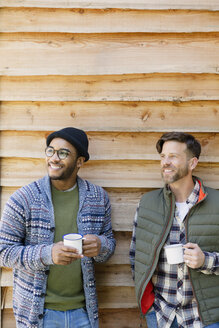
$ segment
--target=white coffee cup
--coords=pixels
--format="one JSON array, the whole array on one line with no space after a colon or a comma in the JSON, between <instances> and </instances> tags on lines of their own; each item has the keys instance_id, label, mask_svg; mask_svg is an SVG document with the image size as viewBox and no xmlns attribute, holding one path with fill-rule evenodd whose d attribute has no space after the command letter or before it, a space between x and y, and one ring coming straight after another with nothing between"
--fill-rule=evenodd
<instances>
[{"instance_id":1,"label":"white coffee cup","mask_svg":"<svg viewBox=\"0 0 219 328\"><path fill-rule=\"evenodd\" d=\"M72 247L78 249L80 255L81 253L82 255L82 244L83 236L81 234L73 233L69 233L71 234L67 234L63 236L64 245L67 246Z\"/></svg>"},{"instance_id":2,"label":"white coffee cup","mask_svg":"<svg viewBox=\"0 0 219 328\"><path fill-rule=\"evenodd\" d=\"M168 245L164 246L165 251L167 259L167 262L170 264L178 264L184 262L183 253L183 245L181 244L171 244L173 245Z\"/></svg>"}]
</instances>

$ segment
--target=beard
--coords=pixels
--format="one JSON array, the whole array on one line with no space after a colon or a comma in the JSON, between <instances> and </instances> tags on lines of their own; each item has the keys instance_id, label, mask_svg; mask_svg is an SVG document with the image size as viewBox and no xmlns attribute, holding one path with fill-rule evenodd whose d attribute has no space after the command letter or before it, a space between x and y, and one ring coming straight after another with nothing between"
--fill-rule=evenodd
<instances>
[{"instance_id":1,"label":"beard","mask_svg":"<svg viewBox=\"0 0 219 328\"><path fill-rule=\"evenodd\" d=\"M70 178L73 174L76 168L77 162L77 161L76 159L71 167L64 168L66 169L59 175L51 175L49 174L50 179L53 180L66 180Z\"/></svg>"},{"instance_id":2,"label":"beard","mask_svg":"<svg viewBox=\"0 0 219 328\"><path fill-rule=\"evenodd\" d=\"M175 182L183 178L188 175L189 170L188 169L188 165L187 163L184 167L178 168L176 172L171 175L167 176L163 173L163 169L161 172L162 177L165 184L170 184ZM163 167L167 169L170 168L171 170L171 167L167 166L169 167L165 166L167 167Z\"/></svg>"}]
</instances>

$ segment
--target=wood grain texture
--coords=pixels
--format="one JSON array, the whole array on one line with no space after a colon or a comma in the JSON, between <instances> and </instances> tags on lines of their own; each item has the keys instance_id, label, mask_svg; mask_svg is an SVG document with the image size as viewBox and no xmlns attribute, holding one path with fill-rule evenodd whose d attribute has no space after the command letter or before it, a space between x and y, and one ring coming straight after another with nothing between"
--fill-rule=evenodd
<instances>
[{"instance_id":1,"label":"wood grain texture","mask_svg":"<svg viewBox=\"0 0 219 328\"><path fill-rule=\"evenodd\" d=\"M137 10L107 9L103 10L87 9L71 9L39 8L0 8L0 32L37 32L82 33L97 33L144 32L169 33L184 32L190 33L193 32L214 32L219 31L219 12L180 10L169 11L155 10L150 11L146 10Z\"/></svg>"},{"instance_id":2,"label":"wood grain texture","mask_svg":"<svg viewBox=\"0 0 219 328\"><path fill-rule=\"evenodd\" d=\"M22 76L16 77L4 76L0 77L0 100L5 101L72 101L173 101L177 103L182 101L197 100L219 100L219 75L215 74L165 74L157 73L155 74L137 74L92 76L28 76Z\"/></svg>"},{"instance_id":3,"label":"wood grain texture","mask_svg":"<svg viewBox=\"0 0 219 328\"><path fill-rule=\"evenodd\" d=\"M130 309L126 310L117 308L119 309L109 309L111 310L105 309L100 309L99 313L100 315L100 328L110 328L114 327L123 328L145 328L147 327L146 322L146 320L140 317L140 312L138 308L134 309Z\"/></svg>"},{"instance_id":4,"label":"wood grain texture","mask_svg":"<svg viewBox=\"0 0 219 328\"><path fill-rule=\"evenodd\" d=\"M99 304L99 308L106 309L126 308L127 309L132 308L136 308L137 306L136 296L135 294L134 287L124 287L120 286L119 288L117 287L107 287L103 286L105 287L97 287L98 296Z\"/></svg>"},{"instance_id":5,"label":"wood grain texture","mask_svg":"<svg viewBox=\"0 0 219 328\"><path fill-rule=\"evenodd\" d=\"M12 76L25 75L100 75L123 74L146 73L218 73L219 69L219 54L218 33L172 34L151 34L145 33L135 34L131 33L101 34L41 33L37 34L33 33L2 33L0 36L0 55L2 58L0 62L0 74ZM7 52L7 56L3 55Z\"/></svg>"},{"instance_id":6,"label":"wood grain texture","mask_svg":"<svg viewBox=\"0 0 219 328\"><path fill-rule=\"evenodd\" d=\"M219 189L219 42L219 1L193 0L141 0L137 1L123 0L118 1L106 0L85 1L41 0L0 0L0 159L1 213L8 198L17 188L43 176L46 172L44 157L45 139L50 132L65 126L76 126L85 130L89 137L91 159L79 172L80 176L107 189L112 207L112 225L117 244L116 251L106 264L96 264L96 276L100 309L100 328L146 328L145 320L140 319L129 262L129 251L134 214L141 196L145 193L162 186L159 158L154 145L163 132L173 130L191 132L201 141L203 150L198 167L194 173L204 179L205 184ZM2 328L15 328L15 321L12 312L12 269L2 268L1 284L2 316Z\"/></svg>"},{"instance_id":7,"label":"wood grain texture","mask_svg":"<svg viewBox=\"0 0 219 328\"><path fill-rule=\"evenodd\" d=\"M2 269L1 282L0 280L1 284L1 287L13 287L13 276L12 269L6 268L3 267Z\"/></svg>"},{"instance_id":8,"label":"wood grain texture","mask_svg":"<svg viewBox=\"0 0 219 328\"><path fill-rule=\"evenodd\" d=\"M70 0L68 1L56 0L0 0L0 6L5 7L34 7L69 8L97 8L102 9L109 8L148 9L165 9L163 10L172 9L181 9L214 10L218 10L219 8L218 0L211 0L209 3L204 0L186 0L182 2L181 0L140 0L136 1L130 0L122 0L118 1L106 0L96 0L90 1L84 0L76 1Z\"/></svg>"},{"instance_id":9,"label":"wood grain texture","mask_svg":"<svg viewBox=\"0 0 219 328\"><path fill-rule=\"evenodd\" d=\"M16 324L14 316L13 311L12 309L5 309L3 310L2 311L2 327L9 328L16 328Z\"/></svg>"},{"instance_id":10,"label":"wood grain texture","mask_svg":"<svg viewBox=\"0 0 219 328\"><path fill-rule=\"evenodd\" d=\"M18 130L39 131L39 129L46 132L41 136L45 139L49 132L60 129L65 126L76 126L86 131L137 132L161 132L174 130L179 131L202 132L219 132L219 101L208 102L60 102L2 102L0 109L1 120L0 125L1 130ZM42 147L43 143L42 137L37 143L38 147ZM135 142L130 133L130 136L126 135L130 141L132 139L132 146ZM91 137L92 148L98 146L99 142L93 144ZM126 157L131 158L131 152ZM148 158L146 153L144 153L145 158ZM23 154L24 157L28 149ZM132 157L136 158L134 153Z\"/></svg>"},{"instance_id":11,"label":"wood grain texture","mask_svg":"<svg viewBox=\"0 0 219 328\"><path fill-rule=\"evenodd\" d=\"M127 161L122 161L117 160L113 161L91 161L86 163L80 171L80 175L81 177L101 186L105 187L130 188L158 188L163 186L160 176L160 165L158 161L135 161L131 160ZM16 158L3 158L1 162L1 186L15 186L24 185L31 182L36 179L41 178L46 172L46 166L44 160L24 158L20 159ZM200 163L194 173L204 180L206 184L214 188L218 188L219 172L219 163Z\"/></svg>"},{"instance_id":12,"label":"wood grain texture","mask_svg":"<svg viewBox=\"0 0 219 328\"><path fill-rule=\"evenodd\" d=\"M89 148L90 160L128 160L160 160L160 156L156 149L156 143L163 133L149 132L100 132L87 132L89 143ZM1 144L0 155L2 157L14 157L39 158L44 159L45 155L44 151L46 144L46 138L49 132L35 131L11 131L5 130L0 133ZM192 133L201 142L202 150L200 160L203 162L219 162L219 133L208 132L204 133ZM204 111L204 105L199 104L200 109L196 115L191 115L189 120L193 120L200 127L200 122L198 118L198 114ZM206 108L206 116L204 116L207 120L207 113L209 113L208 118L209 118L211 112L209 107ZM182 122L185 114L184 106L178 111L183 113ZM212 116L212 122L215 117L216 124L219 119L216 115ZM212 104L212 108L216 109L217 106ZM194 107L191 103L191 112ZM172 115L176 118L176 113ZM130 117L130 126L132 121ZM20 117L23 117L25 121L24 115Z\"/></svg>"}]
</instances>

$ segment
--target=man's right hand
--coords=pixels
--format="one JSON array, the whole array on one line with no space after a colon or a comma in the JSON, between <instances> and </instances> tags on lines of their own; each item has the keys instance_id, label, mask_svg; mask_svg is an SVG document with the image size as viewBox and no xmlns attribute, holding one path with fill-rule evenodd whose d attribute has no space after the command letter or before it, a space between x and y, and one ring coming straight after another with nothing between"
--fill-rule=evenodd
<instances>
[{"instance_id":1,"label":"man's right hand","mask_svg":"<svg viewBox=\"0 0 219 328\"><path fill-rule=\"evenodd\" d=\"M52 248L52 259L54 264L61 265L67 265L78 259L84 258L83 257L83 255L78 254L78 250L75 248L74 248L68 246L64 246L63 242L61 241L62 242L55 243Z\"/></svg>"}]
</instances>

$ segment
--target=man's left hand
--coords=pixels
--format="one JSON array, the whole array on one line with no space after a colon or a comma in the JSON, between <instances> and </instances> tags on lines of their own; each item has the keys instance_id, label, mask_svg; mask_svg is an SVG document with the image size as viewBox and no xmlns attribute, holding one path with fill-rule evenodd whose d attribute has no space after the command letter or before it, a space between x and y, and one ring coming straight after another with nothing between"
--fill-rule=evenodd
<instances>
[{"instance_id":1,"label":"man's left hand","mask_svg":"<svg viewBox=\"0 0 219 328\"><path fill-rule=\"evenodd\" d=\"M184 254L184 260L185 262L190 268L197 269L203 266L205 260L205 256L204 254L198 245L193 243L188 243L182 246L185 249Z\"/></svg>"},{"instance_id":2,"label":"man's left hand","mask_svg":"<svg viewBox=\"0 0 219 328\"><path fill-rule=\"evenodd\" d=\"M100 251L101 246L101 242L99 238L95 235L89 234L85 235L84 234L83 241L83 255L89 257L93 257L98 255Z\"/></svg>"}]
</instances>

